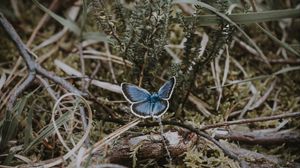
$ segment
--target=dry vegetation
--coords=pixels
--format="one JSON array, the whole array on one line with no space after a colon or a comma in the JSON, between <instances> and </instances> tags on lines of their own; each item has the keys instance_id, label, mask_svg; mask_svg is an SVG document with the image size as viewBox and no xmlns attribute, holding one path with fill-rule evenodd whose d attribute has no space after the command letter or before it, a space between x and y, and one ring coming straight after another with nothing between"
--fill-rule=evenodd
<instances>
[{"instance_id":1,"label":"dry vegetation","mask_svg":"<svg viewBox=\"0 0 300 168\"><path fill-rule=\"evenodd\" d=\"M41 1L12 0L0 2L0 161L0 167L116 167L277 167L300 167L300 125L298 121L300 116L300 18L300 0L277 1L261 0L211 1L181 0L172 1L164 0L127 0L113 1L95 0ZM176 87L170 103L170 108L162 118L163 130L162 137L159 122L154 119L139 119L130 113L130 108L121 93L120 83L126 82L135 84L154 92L171 76L175 76L177 80ZM167 156L166 147L170 153L172 160Z\"/></svg>"}]
</instances>

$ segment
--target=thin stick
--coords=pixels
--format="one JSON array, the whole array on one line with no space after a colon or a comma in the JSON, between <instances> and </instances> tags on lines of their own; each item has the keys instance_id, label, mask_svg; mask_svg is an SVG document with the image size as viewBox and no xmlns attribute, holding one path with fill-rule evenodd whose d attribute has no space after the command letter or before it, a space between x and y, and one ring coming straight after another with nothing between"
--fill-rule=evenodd
<instances>
[{"instance_id":1,"label":"thin stick","mask_svg":"<svg viewBox=\"0 0 300 168\"><path fill-rule=\"evenodd\" d=\"M216 140L209 135L198 128L197 128L190 124L186 123L174 122L170 122L172 123L167 123L169 124L178 126L189 130L193 132L194 132L200 136L205 138L206 139L210 141L220 148L224 153L224 154L233 159L237 161L240 161L239 157L225 147L223 146Z\"/></svg>"},{"instance_id":2,"label":"thin stick","mask_svg":"<svg viewBox=\"0 0 300 168\"><path fill-rule=\"evenodd\" d=\"M198 129L202 130L205 130L213 128L217 128L219 127L232 125L245 124L257 122L267 121L272 120L288 118L296 117L300 117L300 112L292 112L294 113L289 113L277 115L274 116L262 117L251 119L244 119L233 121L231 121L220 123L209 125L204 126Z\"/></svg>"},{"instance_id":3,"label":"thin stick","mask_svg":"<svg viewBox=\"0 0 300 168\"><path fill-rule=\"evenodd\" d=\"M6 32L19 50L20 53L22 57L25 61L26 65L30 72L36 71L35 70L35 63L27 51L27 48L22 41L12 26L7 20L4 15L0 12L0 21L1 25Z\"/></svg>"},{"instance_id":4,"label":"thin stick","mask_svg":"<svg viewBox=\"0 0 300 168\"><path fill-rule=\"evenodd\" d=\"M13 105L17 97L32 83L36 76L36 74L40 74L40 75L49 79L56 83L61 85L64 88L71 92L85 96L87 96L88 95L84 93L79 90L64 79L60 77L55 75L41 67L38 63L36 63L34 59L33 59L26 46L22 41L21 39L13 27L8 21L2 13L0 11L0 24L3 28L10 38L14 43L16 47L19 51L21 56L25 62L27 68L29 72L29 74L25 80L24 82L13 91L10 97L10 99L7 105L7 107L9 111L13 111Z\"/></svg>"},{"instance_id":5,"label":"thin stick","mask_svg":"<svg viewBox=\"0 0 300 168\"><path fill-rule=\"evenodd\" d=\"M71 92L79 94L85 96L87 96L87 94L82 92L68 82L64 79L60 77L55 75L56 74L51 73L43 68L38 64L36 64L36 69L37 73L44 77L45 77L60 85L64 88Z\"/></svg>"},{"instance_id":6,"label":"thin stick","mask_svg":"<svg viewBox=\"0 0 300 168\"><path fill-rule=\"evenodd\" d=\"M19 95L34 81L35 77L35 73L29 73L29 74L23 83L20 84L14 91L10 96L7 106L7 108L11 111L13 111L13 106L14 102L18 96Z\"/></svg>"}]
</instances>

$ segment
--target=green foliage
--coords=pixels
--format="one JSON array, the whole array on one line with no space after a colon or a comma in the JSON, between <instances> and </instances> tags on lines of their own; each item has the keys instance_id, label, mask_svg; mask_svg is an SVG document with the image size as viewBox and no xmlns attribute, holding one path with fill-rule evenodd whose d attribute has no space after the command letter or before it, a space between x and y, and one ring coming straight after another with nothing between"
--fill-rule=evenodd
<instances>
[{"instance_id":1,"label":"green foliage","mask_svg":"<svg viewBox=\"0 0 300 168\"><path fill-rule=\"evenodd\" d=\"M185 36L186 39L184 51L184 56L181 63L179 72L177 72L178 78L177 93L184 93L184 96L179 97L177 101L181 102L177 108L181 107L182 108L184 107L191 90L194 90L195 82L201 70L205 70L206 66L205 65L210 62L213 58L217 57L220 52L224 48L224 44L230 43L232 36L235 31L235 28L229 25L227 22L220 19L219 24L213 31L207 28L202 29L198 27L199 20L195 19L197 18L186 21L181 15L181 24L184 28ZM201 46L201 42L204 37L195 32L207 32L210 39L205 50L203 55L199 55L200 50ZM224 13L228 6L229 5L222 1L215 1L214 5L218 6ZM199 6L196 6L196 15L199 15L205 11L204 9Z\"/></svg>"},{"instance_id":2,"label":"green foliage","mask_svg":"<svg viewBox=\"0 0 300 168\"><path fill-rule=\"evenodd\" d=\"M199 56L201 46L202 36L198 34L204 32L203 28L197 26L197 20L185 20L182 14L172 10L171 5L169 1L157 1L141 0L138 3L127 5L118 1L109 3L101 0L99 4L95 3L95 13L97 22L103 31L110 35L113 40L113 47L116 52L125 59L129 60L134 64L129 73L126 72L130 69L125 68L124 75L126 79L132 83L140 84L143 83L144 87L155 90L160 83L153 79L158 76L162 76L162 72L169 77L174 75L177 77L176 96L172 101L177 102L172 106L173 110L183 107L190 92L194 87L195 82L200 72L210 60L218 55L219 50L223 48L224 44L229 42L234 31L228 24L220 19L220 23L213 32L208 30L210 39L203 56ZM184 47L185 46L181 63L170 64L170 57L168 57L164 47L168 42L170 38L170 27L178 23L183 29L185 40ZM221 1L213 3L223 9L227 9L228 5ZM196 15L200 14L207 11L197 6ZM115 18L112 18L111 12L117 13ZM178 21L170 23L170 19Z\"/></svg>"},{"instance_id":3,"label":"green foliage","mask_svg":"<svg viewBox=\"0 0 300 168\"><path fill-rule=\"evenodd\" d=\"M132 8L127 8L119 2L112 3L112 9L116 14L117 18L114 20L109 16L106 5L104 1L100 2L98 10L101 8L103 10L97 12L98 15L97 20L100 26L105 32L109 32L114 40L114 49L125 59L130 60L133 64L131 72L127 74L127 79L136 83L142 78L142 82L151 87L154 86L153 77L159 75L163 69L163 65L169 61L163 56L166 55L163 47L167 44L168 24L168 20L170 16L169 12L170 6L170 2L166 1L158 1L154 2L145 0L137 4Z\"/></svg>"}]
</instances>

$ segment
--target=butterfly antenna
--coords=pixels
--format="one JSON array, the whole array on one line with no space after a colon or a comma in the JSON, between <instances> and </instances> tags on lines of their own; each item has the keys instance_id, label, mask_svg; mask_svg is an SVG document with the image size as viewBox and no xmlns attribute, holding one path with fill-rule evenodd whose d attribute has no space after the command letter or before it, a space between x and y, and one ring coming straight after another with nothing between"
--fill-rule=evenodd
<instances>
[{"instance_id":1,"label":"butterfly antenna","mask_svg":"<svg viewBox=\"0 0 300 168\"><path fill-rule=\"evenodd\" d=\"M160 117L158 117L158 121L160 126L160 131L162 138L163 144L167 153L170 163L170 167L172 164L172 158L168 149L165 139L166 139L163 134L164 133L163 130L163 125Z\"/></svg>"}]
</instances>

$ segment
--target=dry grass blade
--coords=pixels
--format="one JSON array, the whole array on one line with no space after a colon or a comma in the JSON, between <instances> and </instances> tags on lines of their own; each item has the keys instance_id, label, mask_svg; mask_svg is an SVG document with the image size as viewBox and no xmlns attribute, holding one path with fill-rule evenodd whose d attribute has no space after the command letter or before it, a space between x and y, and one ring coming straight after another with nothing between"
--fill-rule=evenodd
<instances>
[{"instance_id":1,"label":"dry grass blade","mask_svg":"<svg viewBox=\"0 0 300 168\"><path fill-rule=\"evenodd\" d=\"M220 87L220 89L218 89L219 95L219 97L217 103L217 108L216 108L218 111L221 102L223 89L222 88L224 85L227 79L228 74L229 70L230 61L229 57L230 58L228 49L228 45L225 45L226 53L226 57L224 69L223 74L222 82L221 84L220 78L221 68L220 70L219 60L221 56L220 54L220 56L216 58L215 64L217 77L216 76L217 80L217 85L215 85Z\"/></svg>"},{"instance_id":2,"label":"dry grass blade","mask_svg":"<svg viewBox=\"0 0 300 168\"><path fill-rule=\"evenodd\" d=\"M73 21L65 19L62 17L56 14L50 10L45 7L36 0L33 0L34 3L41 9L48 14L57 21L61 24L69 29L77 35L80 35L80 29Z\"/></svg>"},{"instance_id":3,"label":"dry grass blade","mask_svg":"<svg viewBox=\"0 0 300 168\"><path fill-rule=\"evenodd\" d=\"M0 79L0 91L4 85L6 80L6 76L4 72L3 72Z\"/></svg>"},{"instance_id":4,"label":"dry grass blade","mask_svg":"<svg viewBox=\"0 0 300 168\"><path fill-rule=\"evenodd\" d=\"M259 96L258 93L253 95L252 96L249 100L247 104L245 106L241 111L239 117L239 119L242 119L246 113L250 108L257 98Z\"/></svg>"},{"instance_id":5,"label":"dry grass blade","mask_svg":"<svg viewBox=\"0 0 300 168\"><path fill-rule=\"evenodd\" d=\"M277 38L270 32L262 27L258 24L255 25L261 30L269 37L275 42L290 52L299 57L300 57L300 53L298 52L289 45L286 43L282 41ZM300 11L299 12L300 14Z\"/></svg>"},{"instance_id":6,"label":"dry grass blade","mask_svg":"<svg viewBox=\"0 0 300 168\"><path fill-rule=\"evenodd\" d=\"M263 79L272 77L282 74L292 71L300 70L300 66L296 66L292 67L284 68L272 74L268 75L263 75L255 77L242 80L240 80L234 81L228 84L226 84L222 87L232 86L231 85L244 83L255 80ZM218 87L211 87L208 89L215 89Z\"/></svg>"},{"instance_id":7,"label":"dry grass blade","mask_svg":"<svg viewBox=\"0 0 300 168\"><path fill-rule=\"evenodd\" d=\"M237 60L232 57L231 58L232 62L234 63L236 67L240 69L243 74L245 78L248 78L248 74L243 67ZM253 83L250 81L249 84L250 92L251 90L252 94L257 94L258 91L257 90ZM224 88L225 83L223 86Z\"/></svg>"},{"instance_id":8,"label":"dry grass blade","mask_svg":"<svg viewBox=\"0 0 300 168\"><path fill-rule=\"evenodd\" d=\"M112 61L110 49L108 43L105 43L106 53L108 57L108 61L109 67L112 77L112 78L114 82L114 83L118 83L116 79L116 77L113 66Z\"/></svg>"},{"instance_id":9,"label":"dry grass blade","mask_svg":"<svg viewBox=\"0 0 300 168\"><path fill-rule=\"evenodd\" d=\"M244 49L245 49L250 53L256 56L258 56L259 55L257 51L246 43L239 39L238 37L234 36L233 38L236 43L237 41L239 45Z\"/></svg>"},{"instance_id":10,"label":"dry grass blade","mask_svg":"<svg viewBox=\"0 0 300 168\"><path fill-rule=\"evenodd\" d=\"M207 104L195 96L191 94L189 96L189 101L190 101L194 104L195 104L197 108L204 116L208 117L212 115L207 109L208 108L210 108Z\"/></svg>"},{"instance_id":11,"label":"dry grass blade","mask_svg":"<svg viewBox=\"0 0 300 168\"><path fill-rule=\"evenodd\" d=\"M258 107L264 102L265 102L268 97L274 88L276 83L276 78L272 83L271 85L260 99L259 99L249 107L249 110L252 110Z\"/></svg>"},{"instance_id":12,"label":"dry grass blade","mask_svg":"<svg viewBox=\"0 0 300 168\"><path fill-rule=\"evenodd\" d=\"M209 40L209 36L204 32L203 34L202 32L202 39L200 45L201 43L201 46L199 50L201 50L199 52L198 59L200 59L203 55L206 50L207 45Z\"/></svg>"},{"instance_id":13,"label":"dry grass blade","mask_svg":"<svg viewBox=\"0 0 300 168\"><path fill-rule=\"evenodd\" d=\"M62 30L55 34L50 37L42 42L38 45L32 49L32 51L36 51L45 47L46 46L51 44L57 41L61 38L68 32L68 28L66 27L64 27L63 30ZM67 14L69 18L73 21L75 20L79 13L80 9L80 7L78 6L72 6L68 12L68 14Z\"/></svg>"},{"instance_id":14,"label":"dry grass blade","mask_svg":"<svg viewBox=\"0 0 300 168\"><path fill-rule=\"evenodd\" d=\"M220 77L221 69L219 64L221 55L220 55L216 57L214 61L214 65L212 62L211 66L213 70L214 68L213 75L216 87L218 88L217 90L219 94L219 97L217 103L216 110L220 109L219 108L222 96L222 89L223 91L221 84Z\"/></svg>"},{"instance_id":15,"label":"dry grass blade","mask_svg":"<svg viewBox=\"0 0 300 168\"><path fill-rule=\"evenodd\" d=\"M101 88L107 90L117 93L122 93L121 88L119 85L112 84L108 82L104 82L97 80L92 79L91 84L92 84ZM79 77L83 77L81 73L73 68L58 60L55 60L55 64L66 73L69 75L73 75ZM86 80L88 80L87 78Z\"/></svg>"},{"instance_id":16,"label":"dry grass blade","mask_svg":"<svg viewBox=\"0 0 300 168\"><path fill-rule=\"evenodd\" d=\"M44 14L43 16L38 23L38 24L34 30L33 31L29 39L26 44L28 47L31 46L31 45L35 38L38 32L45 24L49 19L49 15L48 14ZM60 1L58 0L54 0L49 7L50 10L56 10L59 6L60 2L59 4Z\"/></svg>"},{"instance_id":17,"label":"dry grass blade","mask_svg":"<svg viewBox=\"0 0 300 168\"><path fill-rule=\"evenodd\" d=\"M83 76L80 72L71 67L59 60L55 60L54 63L54 64L62 70L67 74L72 76L76 76L82 78Z\"/></svg>"},{"instance_id":18,"label":"dry grass blade","mask_svg":"<svg viewBox=\"0 0 300 168\"><path fill-rule=\"evenodd\" d=\"M238 13L231 14L227 15L231 20L238 24L249 24L261 22L274 21L286 18L298 18L300 15L300 9L284 9L282 10L275 10L258 12ZM199 16L196 16L197 20L199 21L196 25L203 26L208 26L215 25L219 24L219 20L218 16L212 15L203 15ZM186 20L191 20L195 18L189 17L186 17ZM180 0L178 0L179 3Z\"/></svg>"},{"instance_id":19,"label":"dry grass blade","mask_svg":"<svg viewBox=\"0 0 300 168\"><path fill-rule=\"evenodd\" d=\"M264 54L254 41L253 41L243 29L228 17L224 14L218 11L218 10L211 6L205 3L199 1L191 0L176 0L172 3L189 3L193 4L198 5L211 11L225 20L237 28L246 38L253 46L257 51L262 58L269 67L270 65L270 64L268 60Z\"/></svg>"},{"instance_id":20,"label":"dry grass blade","mask_svg":"<svg viewBox=\"0 0 300 168\"><path fill-rule=\"evenodd\" d=\"M228 76L230 63L230 57L229 52L228 45L225 45L226 53L226 57L223 76L222 82L222 86L224 86L226 82Z\"/></svg>"},{"instance_id":21,"label":"dry grass blade","mask_svg":"<svg viewBox=\"0 0 300 168\"><path fill-rule=\"evenodd\" d=\"M128 67L132 67L133 63L127 60L115 55L110 54L109 56L108 53L104 52L94 51L96 50L92 50L88 49L90 50L85 50L83 51L84 55L84 58L87 59L99 59L105 61L109 61L110 57L111 59L111 61L118 64L125 65L126 62L126 64ZM124 62L125 60L125 63Z\"/></svg>"}]
</instances>

